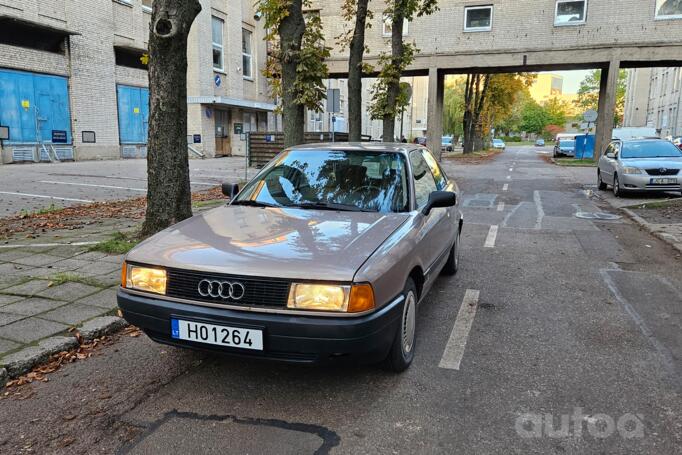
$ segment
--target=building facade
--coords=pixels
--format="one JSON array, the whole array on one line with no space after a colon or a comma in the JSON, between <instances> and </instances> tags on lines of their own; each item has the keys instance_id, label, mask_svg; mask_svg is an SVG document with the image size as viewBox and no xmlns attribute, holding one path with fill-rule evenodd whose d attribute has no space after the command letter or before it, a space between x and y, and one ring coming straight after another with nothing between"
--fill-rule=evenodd
<instances>
[{"instance_id":1,"label":"building facade","mask_svg":"<svg viewBox=\"0 0 682 455\"><path fill-rule=\"evenodd\" d=\"M146 59L152 0L66 0L18 1L0 0L0 127L10 135L2 141L1 162L109 159L146 156L148 125L148 83ZM266 54L263 28L254 17L254 4L248 0L201 0L202 9L191 30L188 43L188 141L195 150L208 156L246 153L241 132L265 130L272 121L272 103L261 71Z\"/></svg>"},{"instance_id":2,"label":"building facade","mask_svg":"<svg viewBox=\"0 0 682 455\"><path fill-rule=\"evenodd\" d=\"M660 137L671 137L682 136L682 89L682 67L664 67L662 68L639 68L629 70L624 119L624 126L654 128Z\"/></svg>"}]
</instances>

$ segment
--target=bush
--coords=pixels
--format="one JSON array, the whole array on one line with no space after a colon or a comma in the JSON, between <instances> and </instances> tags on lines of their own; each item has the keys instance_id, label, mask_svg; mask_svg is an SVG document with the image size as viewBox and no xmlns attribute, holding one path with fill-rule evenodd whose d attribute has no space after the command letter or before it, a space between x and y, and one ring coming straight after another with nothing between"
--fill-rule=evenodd
<instances>
[{"instance_id":1,"label":"bush","mask_svg":"<svg viewBox=\"0 0 682 455\"><path fill-rule=\"evenodd\" d=\"M501 139L505 142L522 142L522 138L519 136L503 136Z\"/></svg>"}]
</instances>

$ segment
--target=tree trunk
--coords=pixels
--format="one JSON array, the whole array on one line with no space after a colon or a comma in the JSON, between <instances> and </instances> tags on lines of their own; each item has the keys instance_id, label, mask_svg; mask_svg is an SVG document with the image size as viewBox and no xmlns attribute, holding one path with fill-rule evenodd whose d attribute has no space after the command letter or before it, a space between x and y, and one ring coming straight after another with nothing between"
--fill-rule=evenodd
<instances>
[{"instance_id":1,"label":"tree trunk","mask_svg":"<svg viewBox=\"0 0 682 455\"><path fill-rule=\"evenodd\" d=\"M304 106L296 101L297 95L295 84L297 73L297 66L300 60L300 54L305 27L305 21L302 10L302 0L291 0L288 9L288 15L280 22L279 29L280 42L281 46L282 107L284 142L284 148L304 143L304 129L305 123Z\"/></svg>"},{"instance_id":2,"label":"tree trunk","mask_svg":"<svg viewBox=\"0 0 682 455\"><path fill-rule=\"evenodd\" d=\"M403 13L405 0L395 0L395 4L393 9L391 46L392 52L392 62L395 67L400 67L404 49L403 36L403 31L404 17ZM396 106L400 90L400 78L399 76L394 80L390 81L387 86L387 90L386 105L389 112L383 118L383 142L395 142L395 124Z\"/></svg>"},{"instance_id":3,"label":"tree trunk","mask_svg":"<svg viewBox=\"0 0 682 455\"><path fill-rule=\"evenodd\" d=\"M150 105L147 164L148 184L146 215L141 234L145 236L153 234L175 223L192 216L187 143L187 39L192 23L202 9L198 0L154 0L149 37L149 59L148 72L150 93L149 98Z\"/></svg>"},{"instance_id":4,"label":"tree trunk","mask_svg":"<svg viewBox=\"0 0 682 455\"><path fill-rule=\"evenodd\" d=\"M463 149L465 154L475 151L480 151L483 147L482 129L480 124L481 120L481 115L485 107L486 98L490 80L490 75L467 75L465 91L465 109L463 121L464 135Z\"/></svg>"},{"instance_id":5,"label":"tree trunk","mask_svg":"<svg viewBox=\"0 0 682 455\"><path fill-rule=\"evenodd\" d=\"M350 43L349 52L348 101L348 107L349 115L348 122L349 132L348 139L352 142L357 142L361 141L362 116L362 66L365 47L365 38L366 22L369 0L357 0L356 19L354 33Z\"/></svg>"}]
</instances>

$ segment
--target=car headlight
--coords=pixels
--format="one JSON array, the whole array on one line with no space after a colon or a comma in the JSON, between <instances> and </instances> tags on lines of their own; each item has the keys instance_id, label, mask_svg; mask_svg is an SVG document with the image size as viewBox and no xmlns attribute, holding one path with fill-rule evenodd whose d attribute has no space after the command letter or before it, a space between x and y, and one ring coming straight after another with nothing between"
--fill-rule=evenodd
<instances>
[{"instance_id":1,"label":"car headlight","mask_svg":"<svg viewBox=\"0 0 682 455\"><path fill-rule=\"evenodd\" d=\"M166 294L167 275L166 270L159 268L146 267L128 264L124 262L122 270L121 285L125 288L161 294Z\"/></svg>"},{"instance_id":2,"label":"car headlight","mask_svg":"<svg viewBox=\"0 0 682 455\"><path fill-rule=\"evenodd\" d=\"M644 172L640 169L635 167L624 167L623 169L623 173L626 174L641 174Z\"/></svg>"},{"instance_id":3,"label":"car headlight","mask_svg":"<svg viewBox=\"0 0 682 455\"><path fill-rule=\"evenodd\" d=\"M303 283L294 283L291 287L287 305L288 309L309 310L342 312L353 313L366 311L374 308L374 296L372 288L370 284L346 285L334 285Z\"/></svg>"}]
</instances>

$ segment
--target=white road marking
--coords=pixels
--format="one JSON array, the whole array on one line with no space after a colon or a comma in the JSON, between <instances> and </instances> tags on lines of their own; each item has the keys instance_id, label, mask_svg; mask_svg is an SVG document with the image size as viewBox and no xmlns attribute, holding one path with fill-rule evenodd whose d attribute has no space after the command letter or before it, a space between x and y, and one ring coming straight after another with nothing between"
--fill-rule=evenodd
<instances>
[{"instance_id":1,"label":"white road marking","mask_svg":"<svg viewBox=\"0 0 682 455\"><path fill-rule=\"evenodd\" d=\"M117 189L142 192L147 192L146 189L126 187L119 186L105 185L95 184L79 183L71 182L49 181L41 181L38 183L56 184L77 186L92 187L104 188L111 189Z\"/></svg>"},{"instance_id":2,"label":"white road marking","mask_svg":"<svg viewBox=\"0 0 682 455\"><path fill-rule=\"evenodd\" d=\"M477 310L480 291L468 289L466 291L453 328L439 364L439 368L459 370L469 334Z\"/></svg>"},{"instance_id":3,"label":"white road marking","mask_svg":"<svg viewBox=\"0 0 682 455\"><path fill-rule=\"evenodd\" d=\"M504 211L505 207L505 203L503 202L499 202L497 207L497 211Z\"/></svg>"},{"instance_id":4,"label":"white road marking","mask_svg":"<svg viewBox=\"0 0 682 455\"><path fill-rule=\"evenodd\" d=\"M93 245L99 243L95 241L86 241L84 242L62 243L53 243L31 244L7 245L0 245L0 249L19 248L33 248L42 247L65 246L84 246Z\"/></svg>"},{"instance_id":5,"label":"white road marking","mask_svg":"<svg viewBox=\"0 0 682 455\"><path fill-rule=\"evenodd\" d=\"M504 184L502 190L503 191L507 191L509 187L509 184Z\"/></svg>"},{"instance_id":6,"label":"white road marking","mask_svg":"<svg viewBox=\"0 0 682 455\"><path fill-rule=\"evenodd\" d=\"M0 191L0 194L14 195L19 196L38 198L50 199L55 200L59 200L75 202L91 203L95 201L92 200L82 199L61 197L45 195L31 194L29 193L11 192Z\"/></svg>"},{"instance_id":7,"label":"white road marking","mask_svg":"<svg viewBox=\"0 0 682 455\"><path fill-rule=\"evenodd\" d=\"M540 195L539 191L535 190L534 193L534 200L536 208L537 214L535 229L542 229L542 221L545 215L544 212Z\"/></svg>"},{"instance_id":8,"label":"white road marking","mask_svg":"<svg viewBox=\"0 0 682 455\"><path fill-rule=\"evenodd\" d=\"M511 179L511 176L510 175L505 178L509 180Z\"/></svg>"},{"instance_id":9,"label":"white road marking","mask_svg":"<svg viewBox=\"0 0 682 455\"><path fill-rule=\"evenodd\" d=\"M509 172L513 172L513 168L509 168Z\"/></svg>"},{"instance_id":10,"label":"white road marking","mask_svg":"<svg viewBox=\"0 0 682 455\"><path fill-rule=\"evenodd\" d=\"M484 246L486 248L494 248L498 231L498 227L497 225L494 225L490 226L489 232L486 238Z\"/></svg>"}]
</instances>

